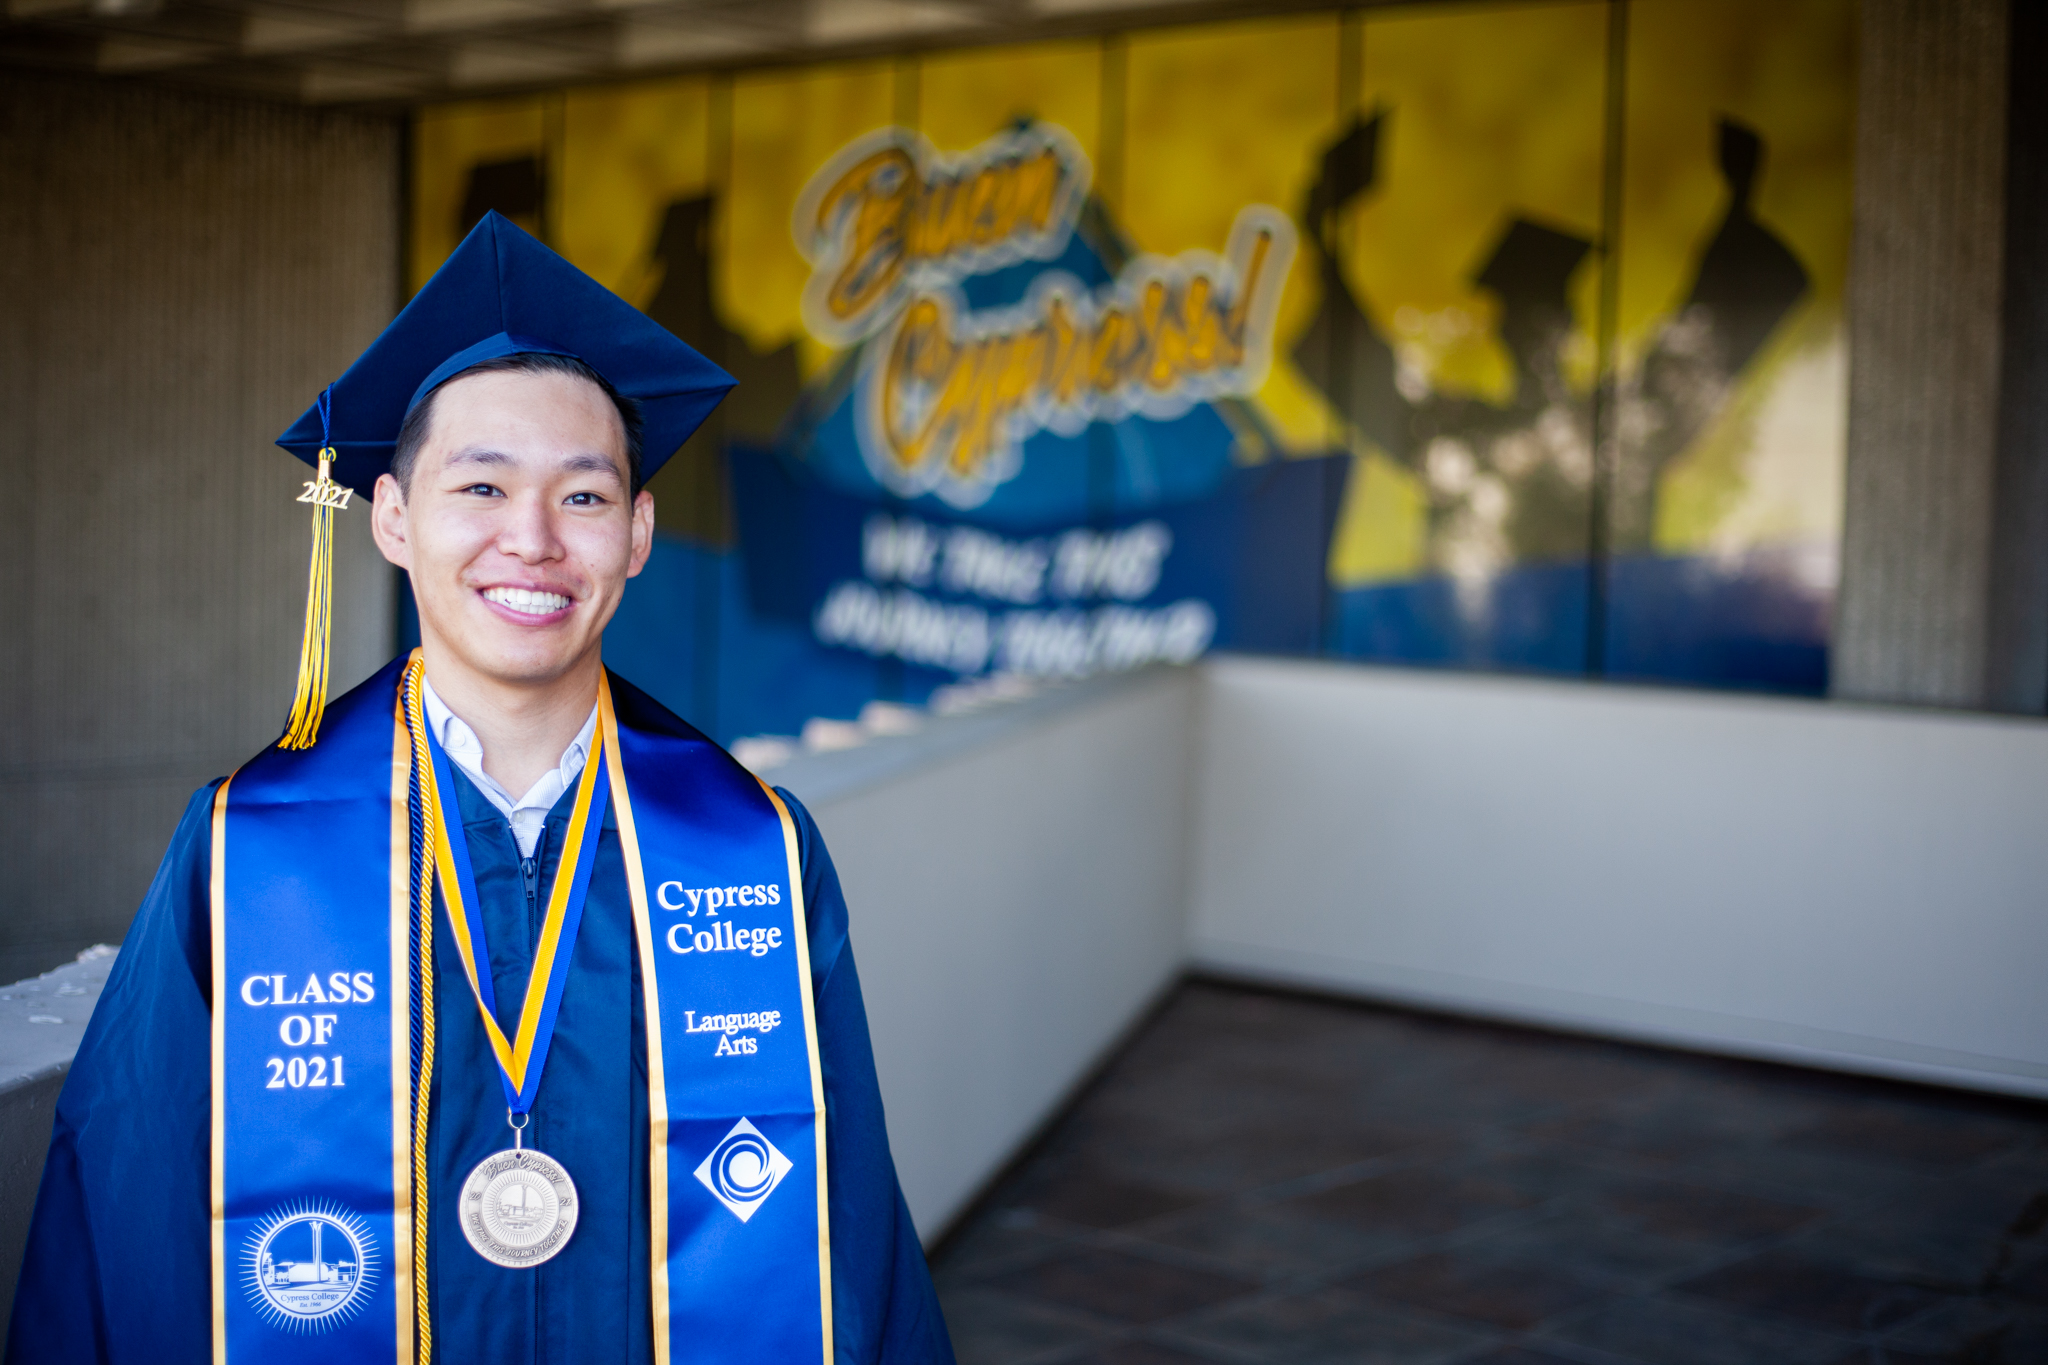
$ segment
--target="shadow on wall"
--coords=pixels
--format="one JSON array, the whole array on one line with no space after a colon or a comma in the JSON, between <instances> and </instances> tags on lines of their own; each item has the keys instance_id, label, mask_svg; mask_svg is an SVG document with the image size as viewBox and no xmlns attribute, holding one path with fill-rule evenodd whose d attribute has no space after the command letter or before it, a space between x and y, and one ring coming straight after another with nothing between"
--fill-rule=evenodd
<instances>
[{"instance_id":1,"label":"shadow on wall","mask_svg":"<svg viewBox=\"0 0 2048 1365\"><path fill-rule=\"evenodd\" d=\"M1415 476L1427 499L1428 541L1437 575L1337 593L1330 630L1333 651L1358 658L1675 680L1818 694L1826 690L1827 597L1809 586L1815 572L1793 551L1754 553L1732 560L1655 555L1650 542L1660 478L1728 406L1740 376L1810 291L1810 274L1789 247L1754 215L1753 199L1766 148L1757 131L1726 117L1716 127L1718 162L1729 206L1700 249L1687 293L1615 398L1621 455L1597 501L1595 448L1602 442L1591 394L1573 389L1566 361L1576 333L1569 283L1597 254L1597 242L1523 217L1510 218L1471 281L1499 301L1498 331L1515 377L1508 401L1439 392L1401 363L1396 347L1355 284L1338 227L1379 185L1379 150L1393 111L1360 118L1327 149L1301 209L1317 259L1322 305L1291 353L1297 368L1364 440ZM1588 613L1598 601L1605 613L1595 645Z\"/></svg>"}]
</instances>

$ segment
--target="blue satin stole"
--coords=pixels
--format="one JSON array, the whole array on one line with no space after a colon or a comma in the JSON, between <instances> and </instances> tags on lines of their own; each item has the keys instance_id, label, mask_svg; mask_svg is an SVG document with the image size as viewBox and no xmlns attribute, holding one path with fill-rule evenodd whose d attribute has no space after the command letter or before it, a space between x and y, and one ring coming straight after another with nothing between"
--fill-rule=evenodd
<instances>
[{"instance_id":1,"label":"blue satin stole","mask_svg":"<svg viewBox=\"0 0 2048 1365\"><path fill-rule=\"evenodd\" d=\"M411 1084L417 1063L410 872L414 833L412 752L397 711L400 660L330 707L320 743L302 753L268 749L220 788L214 807L213 1259L215 1358L298 1362L410 1360L415 1349ZM657 1362L832 1359L831 1294L822 1087L794 824L779 798L709 741L666 713L618 714L607 684L600 699L606 770L632 910L646 1034L649 1290ZM477 1009L462 979L439 973L437 1013ZM496 1071L488 1051L470 1058L435 1049L443 1086L455 1067ZM437 1208L430 1265L460 1255ZM461 1359L463 1344L442 1339L442 1354Z\"/></svg>"}]
</instances>

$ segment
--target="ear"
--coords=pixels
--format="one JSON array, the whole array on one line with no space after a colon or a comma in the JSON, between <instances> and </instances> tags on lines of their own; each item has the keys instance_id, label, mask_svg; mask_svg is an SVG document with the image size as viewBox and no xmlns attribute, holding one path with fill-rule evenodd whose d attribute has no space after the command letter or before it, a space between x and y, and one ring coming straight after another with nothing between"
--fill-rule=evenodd
<instances>
[{"instance_id":1,"label":"ear","mask_svg":"<svg viewBox=\"0 0 2048 1365\"><path fill-rule=\"evenodd\" d=\"M412 567L412 557L403 491L393 475L386 473L380 475L374 488L371 510L371 533L378 548L388 562L409 572Z\"/></svg>"},{"instance_id":2,"label":"ear","mask_svg":"<svg viewBox=\"0 0 2048 1365\"><path fill-rule=\"evenodd\" d=\"M636 576L642 571L651 553L654 524L654 501L651 493L643 488L635 498L632 510L632 547L627 574L628 578Z\"/></svg>"}]
</instances>

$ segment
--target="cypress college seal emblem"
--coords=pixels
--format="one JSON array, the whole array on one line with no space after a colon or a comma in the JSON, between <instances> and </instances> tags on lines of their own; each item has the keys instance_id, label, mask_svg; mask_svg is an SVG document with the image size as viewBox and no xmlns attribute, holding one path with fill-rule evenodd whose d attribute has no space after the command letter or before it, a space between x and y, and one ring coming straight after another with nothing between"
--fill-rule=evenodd
<instances>
[{"instance_id":1,"label":"cypress college seal emblem","mask_svg":"<svg viewBox=\"0 0 2048 1365\"><path fill-rule=\"evenodd\" d=\"M252 1304L272 1325L289 1332L318 1333L333 1328L362 1310L374 1287L378 1273L376 1245L365 1222L353 1213L320 1202L283 1206L256 1224L245 1245L245 1289Z\"/></svg>"}]
</instances>

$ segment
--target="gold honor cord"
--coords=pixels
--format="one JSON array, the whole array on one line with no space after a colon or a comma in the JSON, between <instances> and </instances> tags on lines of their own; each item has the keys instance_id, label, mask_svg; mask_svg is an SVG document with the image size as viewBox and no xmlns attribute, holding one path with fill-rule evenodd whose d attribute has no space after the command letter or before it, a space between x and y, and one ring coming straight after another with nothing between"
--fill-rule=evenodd
<instances>
[{"instance_id":1,"label":"gold honor cord","mask_svg":"<svg viewBox=\"0 0 2048 1365\"><path fill-rule=\"evenodd\" d=\"M429 842L423 838L410 852L414 867L415 900L411 911L415 956L420 965L421 1053L412 1115L414 1283L418 1365L431 1365L432 1347L428 1277L429 1190L427 1153L435 1037L432 905L434 882ZM423 776L419 785L423 829L433 829L438 823L431 754L427 746L422 690L423 666L417 650L406 667L403 696L413 770Z\"/></svg>"},{"instance_id":2,"label":"gold honor cord","mask_svg":"<svg viewBox=\"0 0 2048 1365\"><path fill-rule=\"evenodd\" d=\"M226 1110L225 1029L227 1014L226 919L226 816L229 790L234 779L232 774L216 788L211 816L209 911L213 997L210 1029L211 1079L210 1172L210 1219L212 1351L213 1365L227 1365L225 1214L225 1114Z\"/></svg>"},{"instance_id":3,"label":"gold honor cord","mask_svg":"<svg viewBox=\"0 0 2048 1365\"><path fill-rule=\"evenodd\" d=\"M309 565L307 594L295 696L282 747L294 750L308 749L316 742L327 698L331 650L333 518L336 509L346 509L353 490L335 483L330 476L336 450L325 445L320 452L317 479L306 482L297 502L312 504L312 547ZM323 417L327 398L322 394Z\"/></svg>"},{"instance_id":4,"label":"gold honor cord","mask_svg":"<svg viewBox=\"0 0 2048 1365\"><path fill-rule=\"evenodd\" d=\"M816 1194L823 1353L823 1365L833 1365L834 1348L827 1143L827 1111L823 1089L815 1001L810 985L812 977L809 949L808 914L796 827L784 802L767 781L756 775L756 779L777 815L782 833L791 895L792 939L797 955L812 1100L817 1161Z\"/></svg>"},{"instance_id":5,"label":"gold honor cord","mask_svg":"<svg viewBox=\"0 0 2048 1365\"><path fill-rule=\"evenodd\" d=\"M567 915L596 786L596 775L606 746L601 732L595 734L579 783L561 859L531 967L515 1041L509 1043L483 997L460 878L454 862L447 821L443 818L438 793L427 803L432 813L431 834L450 926L487 1035L497 1059L515 1094L523 1094L545 1001ZM430 761L424 765L424 786L430 790L438 783L435 769Z\"/></svg>"}]
</instances>

